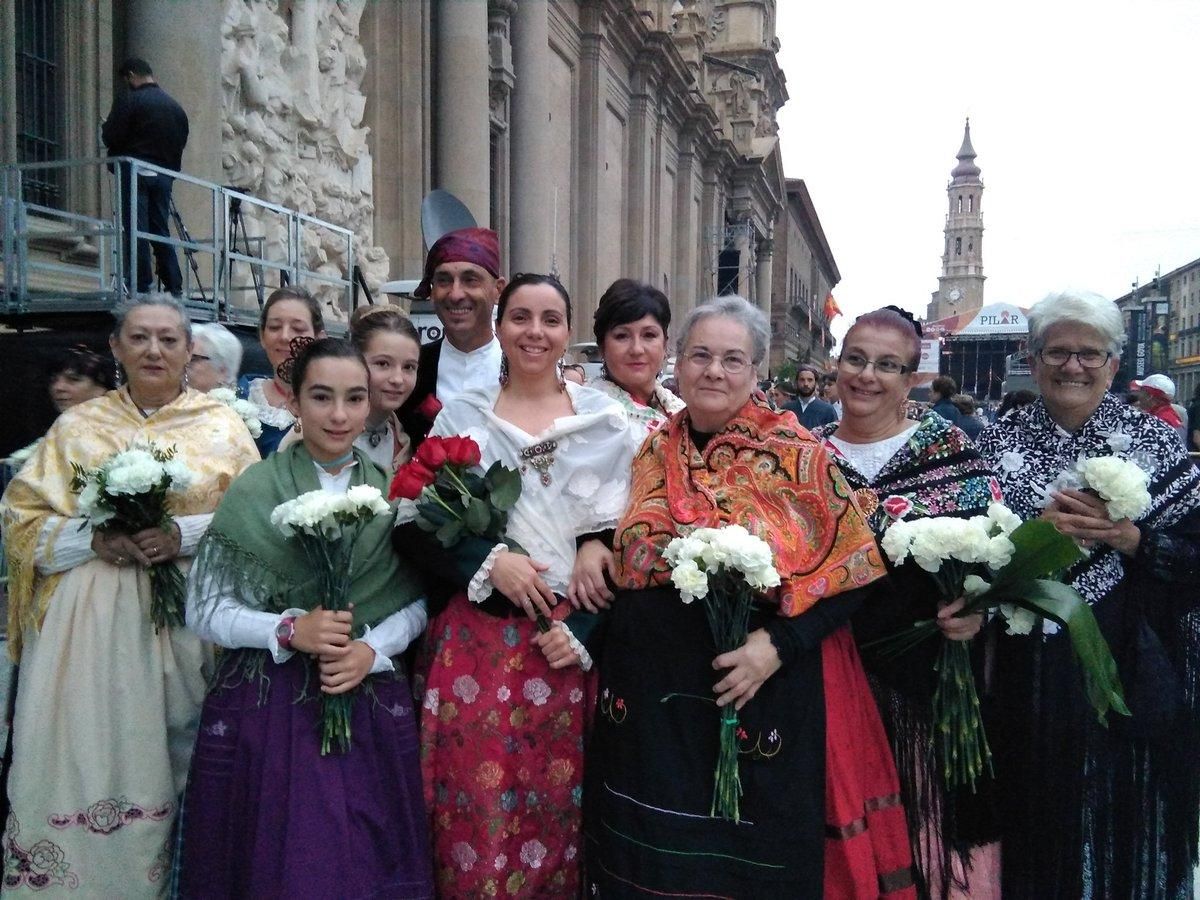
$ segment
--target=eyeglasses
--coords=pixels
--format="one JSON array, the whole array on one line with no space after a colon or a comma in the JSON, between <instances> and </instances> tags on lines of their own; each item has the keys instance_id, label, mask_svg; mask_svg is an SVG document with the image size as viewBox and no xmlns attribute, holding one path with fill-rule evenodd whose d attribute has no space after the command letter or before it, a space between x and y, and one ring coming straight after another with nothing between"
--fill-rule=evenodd
<instances>
[{"instance_id":1,"label":"eyeglasses","mask_svg":"<svg viewBox=\"0 0 1200 900\"><path fill-rule=\"evenodd\" d=\"M869 366L873 366L877 375L899 375L913 371L913 367L904 365L896 359L888 358L873 360L856 353L848 353L841 356L839 360L839 366L854 374L862 373Z\"/></svg>"},{"instance_id":2,"label":"eyeglasses","mask_svg":"<svg viewBox=\"0 0 1200 900\"><path fill-rule=\"evenodd\" d=\"M1083 368L1093 369L1102 367L1113 357L1111 352L1092 349L1087 349L1079 351L1070 351L1063 348L1054 347L1038 351L1038 357L1042 363L1055 367L1061 367L1066 365L1072 357L1075 357Z\"/></svg>"},{"instance_id":3,"label":"eyeglasses","mask_svg":"<svg viewBox=\"0 0 1200 900\"><path fill-rule=\"evenodd\" d=\"M730 375L737 375L743 372L751 363L746 357L735 354L730 354L723 357L715 357L708 350L696 349L685 354L684 359L691 365L702 371L708 368L716 358L724 372Z\"/></svg>"}]
</instances>

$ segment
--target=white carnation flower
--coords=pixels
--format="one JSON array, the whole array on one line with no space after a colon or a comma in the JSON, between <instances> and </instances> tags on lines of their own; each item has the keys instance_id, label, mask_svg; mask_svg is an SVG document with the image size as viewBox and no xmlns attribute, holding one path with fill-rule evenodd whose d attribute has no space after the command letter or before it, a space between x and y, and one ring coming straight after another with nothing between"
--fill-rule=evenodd
<instances>
[{"instance_id":1,"label":"white carnation flower","mask_svg":"<svg viewBox=\"0 0 1200 900\"><path fill-rule=\"evenodd\" d=\"M1109 456L1082 460L1078 466L1081 475L1088 485L1104 499L1110 517L1115 521L1138 518L1149 508L1151 500L1148 491L1149 475L1135 463L1117 457Z\"/></svg>"},{"instance_id":2,"label":"white carnation flower","mask_svg":"<svg viewBox=\"0 0 1200 900\"><path fill-rule=\"evenodd\" d=\"M1000 570L1010 562L1015 552L1015 546L1006 534L1002 534L992 537L989 541L985 553L984 562L993 570Z\"/></svg>"},{"instance_id":3,"label":"white carnation flower","mask_svg":"<svg viewBox=\"0 0 1200 900\"><path fill-rule=\"evenodd\" d=\"M672 569L671 579L676 588L681 592L683 603L689 603L698 598L703 599L707 594L709 588L707 574L703 571L692 560L684 560Z\"/></svg>"},{"instance_id":4,"label":"white carnation flower","mask_svg":"<svg viewBox=\"0 0 1200 900\"><path fill-rule=\"evenodd\" d=\"M350 488L345 495L347 500L361 515L374 516L386 514L390 509L388 502L384 499L379 489L369 485L357 485Z\"/></svg>"},{"instance_id":5,"label":"white carnation flower","mask_svg":"<svg viewBox=\"0 0 1200 900\"><path fill-rule=\"evenodd\" d=\"M999 609L1006 621L1008 635L1026 635L1030 634L1037 621L1037 616L1025 608L1010 604L1000 604Z\"/></svg>"},{"instance_id":6,"label":"white carnation flower","mask_svg":"<svg viewBox=\"0 0 1200 900\"><path fill-rule=\"evenodd\" d=\"M910 551L912 542L917 530L914 528L915 522L901 520L895 522L887 528L880 543L883 550L893 564L898 565L906 559Z\"/></svg>"},{"instance_id":7,"label":"white carnation flower","mask_svg":"<svg viewBox=\"0 0 1200 900\"><path fill-rule=\"evenodd\" d=\"M217 387L208 392L209 398L221 403L232 406L238 399L235 392L231 389L224 387Z\"/></svg>"},{"instance_id":8,"label":"white carnation flower","mask_svg":"<svg viewBox=\"0 0 1200 900\"><path fill-rule=\"evenodd\" d=\"M979 576L974 574L970 574L965 577L963 585L964 594L969 597L976 597L986 592L991 586L988 582Z\"/></svg>"},{"instance_id":9,"label":"white carnation flower","mask_svg":"<svg viewBox=\"0 0 1200 900\"><path fill-rule=\"evenodd\" d=\"M184 492L194 483L195 475L190 469L177 455L162 464L163 469L171 481L170 490L177 492Z\"/></svg>"},{"instance_id":10,"label":"white carnation flower","mask_svg":"<svg viewBox=\"0 0 1200 900\"><path fill-rule=\"evenodd\" d=\"M1022 520L1006 506L1002 503L994 502L989 505L987 513L988 518L999 527L1003 534L1008 535L1022 524Z\"/></svg>"}]
</instances>

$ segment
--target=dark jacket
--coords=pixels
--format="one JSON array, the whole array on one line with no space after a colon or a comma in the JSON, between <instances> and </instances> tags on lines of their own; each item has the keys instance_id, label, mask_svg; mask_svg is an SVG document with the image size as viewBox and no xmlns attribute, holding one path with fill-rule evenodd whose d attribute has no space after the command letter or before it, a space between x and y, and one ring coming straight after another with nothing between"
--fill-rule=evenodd
<instances>
[{"instance_id":1,"label":"dark jacket","mask_svg":"<svg viewBox=\"0 0 1200 900\"><path fill-rule=\"evenodd\" d=\"M962 417L957 407L948 399L941 399L931 407L934 412L936 412L952 424L961 427L961 421Z\"/></svg>"},{"instance_id":2,"label":"dark jacket","mask_svg":"<svg viewBox=\"0 0 1200 900\"><path fill-rule=\"evenodd\" d=\"M188 117L182 107L156 83L148 83L127 91L116 100L102 128L102 136L110 156L129 156L177 171L182 168L182 153L189 135Z\"/></svg>"},{"instance_id":3,"label":"dark jacket","mask_svg":"<svg viewBox=\"0 0 1200 900\"><path fill-rule=\"evenodd\" d=\"M414 451L429 433L433 420L419 413L419 407L430 396L436 395L438 366L444 338L421 346L420 351L417 377L413 391L397 413L402 427L411 440Z\"/></svg>"},{"instance_id":4,"label":"dark jacket","mask_svg":"<svg viewBox=\"0 0 1200 900\"><path fill-rule=\"evenodd\" d=\"M800 422L806 429L811 430L819 426L836 422L838 418L836 411L832 404L815 397L804 409L799 399L784 405L784 410L792 411Z\"/></svg>"}]
</instances>

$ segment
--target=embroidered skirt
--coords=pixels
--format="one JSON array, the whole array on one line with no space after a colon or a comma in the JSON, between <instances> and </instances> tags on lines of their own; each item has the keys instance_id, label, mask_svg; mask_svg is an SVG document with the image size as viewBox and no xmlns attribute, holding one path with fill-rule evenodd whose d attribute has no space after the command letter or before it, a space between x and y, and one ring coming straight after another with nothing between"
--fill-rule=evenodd
<instances>
[{"instance_id":1,"label":"embroidered skirt","mask_svg":"<svg viewBox=\"0 0 1200 900\"><path fill-rule=\"evenodd\" d=\"M51 597L42 629L26 631L13 729L14 755L8 784L11 806L3 838L3 895L142 898L164 895L171 868L172 830L179 796L186 778L205 681L202 669L207 656L198 638L183 628L156 632L149 618L150 584L146 572L92 560L67 572Z\"/></svg>"},{"instance_id":2,"label":"embroidered skirt","mask_svg":"<svg viewBox=\"0 0 1200 900\"><path fill-rule=\"evenodd\" d=\"M433 897L426 814L421 800L416 727L409 683L402 671L370 677L368 690L359 689L352 709L350 751L320 756L317 700L296 701L303 691L316 692L316 677L299 654L279 666L267 658L265 676L246 678L238 671L251 655L265 656L265 651L237 651L224 656L215 687L205 701L182 816L182 862L179 878L180 898L280 897L423 898Z\"/></svg>"},{"instance_id":3,"label":"embroidered skirt","mask_svg":"<svg viewBox=\"0 0 1200 900\"><path fill-rule=\"evenodd\" d=\"M904 885L909 859L902 811L896 798L895 772L860 667L849 691L838 688L827 698L829 676L853 679L857 658L845 628L826 640L823 652L805 654L770 678L740 712L741 823L710 816L720 723L712 686L722 677L711 667L715 652L702 604L683 605L674 589L623 592L614 601L600 665L599 705L588 757L585 803L588 897L655 896L722 898L790 898L912 896ZM840 706L827 734L826 699ZM848 727L858 729L852 749L845 746ZM878 779L862 770L873 764L885 770ZM872 848L882 842L882 856Z\"/></svg>"}]
</instances>

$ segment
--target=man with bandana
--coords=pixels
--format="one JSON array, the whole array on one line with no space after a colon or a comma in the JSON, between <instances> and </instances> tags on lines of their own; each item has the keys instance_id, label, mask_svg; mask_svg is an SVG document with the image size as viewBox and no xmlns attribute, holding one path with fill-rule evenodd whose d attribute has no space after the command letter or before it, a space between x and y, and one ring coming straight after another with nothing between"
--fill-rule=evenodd
<instances>
[{"instance_id":1,"label":"man with bandana","mask_svg":"<svg viewBox=\"0 0 1200 900\"><path fill-rule=\"evenodd\" d=\"M429 400L432 396L442 403L470 388L493 385L499 376L501 353L493 328L494 307L507 280L499 275L499 238L491 229L472 227L449 232L434 243L427 255L424 276L413 295L419 299L430 299L443 327L443 338L422 347L416 384L412 393L399 412L401 423L416 447L428 433L437 407Z\"/></svg>"}]
</instances>

